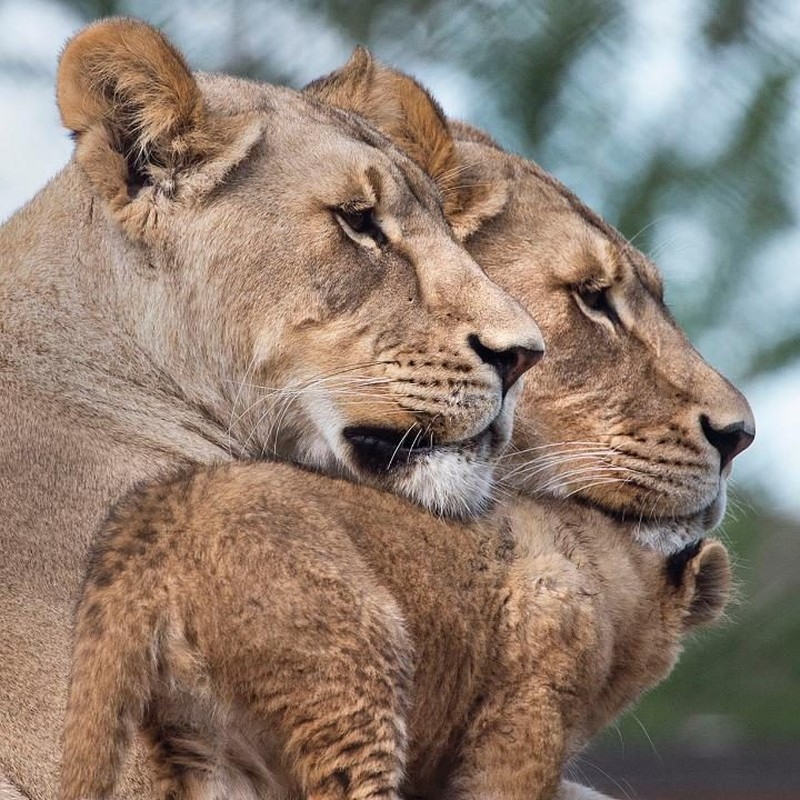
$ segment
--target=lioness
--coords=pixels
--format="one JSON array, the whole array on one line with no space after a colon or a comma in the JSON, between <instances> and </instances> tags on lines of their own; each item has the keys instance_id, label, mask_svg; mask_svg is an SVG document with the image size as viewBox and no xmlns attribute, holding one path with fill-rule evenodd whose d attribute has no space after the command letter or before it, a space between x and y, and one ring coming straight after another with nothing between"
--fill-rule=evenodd
<instances>
[{"instance_id":1,"label":"lioness","mask_svg":"<svg viewBox=\"0 0 800 800\"><path fill-rule=\"evenodd\" d=\"M474 513L488 500L493 460L509 434L516 379L542 355L542 340L529 314L485 276L446 227L438 188L413 162L362 120L293 91L217 76L193 76L176 50L155 30L137 21L113 20L89 27L69 42L59 65L57 95L63 122L76 135L75 159L1 230L0 242L0 605L3 654L0 663L0 771L37 797L53 793L67 680L70 621L88 541L113 500L137 482L175 465L272 455L390 488L442 513ZM428 138L425 107L407 123L433 158L451 155L453 141Z\"/></svg>"},{"instance_id":2,"label":"lioness","mask_svg":"<svg viewBox=\"0 0 800 800\"><path fill-rule=\"evenodd\" d=\"M156 766L161 798L225 797L397 798L400 790L424 797L546 799L557 795L564 759L673 666L684 631L718 617L728 597L730 571L725 547L708 539L667 557L632 543L632 527L574 505L523 499L470 526L439 521L392 496L283 465L265 464L209 468L137 491L119 505L94 546L76 624L75 660L66 722L61 800L90 800L111 797L133 728L142 731Z\"/></svg>"},{"instance_id":3,"label":"lioness","mask_svg":"<svg viewBox=\"0 0 800 800\"><path fill-rule=\"evenodd\" d=\"M532 162L502 151L486 134L462 123L450 123L456 141L457 170L430 170L429 159L410 144L406 150L438 178L455 227L487 274L533 310L549 347L548 357L528 375L517 413L511 454L503 460L505 483L530 494L570 497L617 518L638 520L637 537L645 543L673 550L718 525L725 511L727 478L733 458L752 443L756 428L751 410L743 395L700 357L670 315L663 299L663 283L655 265L553 178ZM402 109L423 92L438 111L435 101L413 79L376 61L361 47L344 67L306 87L312 95L361 115L402 143L403 127L386 118L387 94L403 98L394 108Z\"/></svg>"}]
</instances>

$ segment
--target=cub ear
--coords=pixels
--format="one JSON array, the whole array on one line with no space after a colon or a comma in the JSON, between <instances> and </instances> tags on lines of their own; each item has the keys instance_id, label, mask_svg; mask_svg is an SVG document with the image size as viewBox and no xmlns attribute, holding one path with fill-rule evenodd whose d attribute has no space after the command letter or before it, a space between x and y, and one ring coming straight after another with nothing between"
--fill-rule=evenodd
<instances>
[{"instance_id":1,"label":"cub ear","mask_svg":"<svg viewBox=\"0 0 800 800\"><path fill-rule=\"evenodd\" d=\"M714 622L721 616L731 596L731 573L730 558L727 550L721 542L713 539L708 539L693 545L672 557L674 569L678 561L684 561L683 576L679 586L685 594L686 612L683 622L685 628L689 629ZM682 556L685 552L689 558Z\"/></svg>"},{"instance_id":2,"label":"cub ear","mask_svg":"<svg viewBox=\"0 0 800 800\"><path fill-rule=\"evenodd\" d=\"M357 113L385 135L437 183L443 195L445 213L456 235L463 239L474 231L486 215L485 209L502 208L506 200L506 186L500 187L492 201L486 202L491 187L477 185L477 181L464 180L467 166L462 163L444 113L431 94L412 77L379 62L364 47L357 47L348 62L338 70L305 86L304 92L327 104Z\"/></svg>"},{"instance_id":3,"label":"cub ear","mask_svg":"<svg viewBox=\"0 0 800 800\"><path fill-rule=\"evenodd\" d=\"M156 189L167 198L179 190L176 179L191 166L196 190L207 191L247 154L262 132L255 118L208 118L199 87L180 53L160 32L145 23L128 19L109 19L86 28L68 42L60 60L57 79L57 99L62 121L76 136L76 157L97 193L107 201L122 223L133 233L145 222L146 210L133 208L143 189L152 189L147 199L153 202Z\"/></svg>"}]
</instances>

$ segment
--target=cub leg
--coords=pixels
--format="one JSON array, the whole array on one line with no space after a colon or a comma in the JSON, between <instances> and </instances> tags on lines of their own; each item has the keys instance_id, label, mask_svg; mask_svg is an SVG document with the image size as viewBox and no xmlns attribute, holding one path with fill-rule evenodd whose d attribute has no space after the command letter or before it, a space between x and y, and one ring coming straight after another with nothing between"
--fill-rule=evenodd
<instances>
[{"instance_id":1,"label":"cub leg","mask_svg":"<svg viewBox=\"0 0 800 800\"><path fill-rule=\"evenodd\" d=\"M306 677L285 684L271 676L269 681L247 683L247 713L233 712L227 704L219 702L214 709L204 697L194 696L189 713L183 697L178 705L172 697L145 721L145 732L156 773L160 799L167 800L209 800L228 796L240 800L278 800L285 796L310 800L366 800L370 798L396 799L405 761L405 732L402 726L403 714L397 703L403 697L389 679L380 686L351 666L345 672L328 665L324 670L302 669Z\"/></svg>"},{"instance_id":2,"label":"cub leg","mask_svg":"<svg viewBox=\"0 0 800 800\"><path fill-rule=\"evenodd\" d=\"M394 800L404 772L406 753L406 720L409 702L412 655L400 612L390 595L365 578L355 592L346 570L343 577L327 568L344 555L326 552L324 571L316 572L317 560L303 562L300 586L294 575L288 585L283 583L284 566L275 552L257 554L250 550L251 563L257 563L258 580L244 581L226 595L222 585L213 605L195 609L183 627L196 631L198 655L204 666L200 675L190 676L196 658L172 653L173 672L184 669L184 685L192 685L192 703L172 694L169 703L154 702L167 713L160 724L149 724L151 742L161 735L160 745L151 750L158 762L169 761L178 774L173 784L193 789L203 780L213 789L204 796L251 796L236 787L251 786L253 797L273 797L269 776L276 773L290 792L312 800ZM303 612L298 615L292 597L303 594ZM302 545L296 540L291 556L297 556ZM187 800L203 796L187 792Z\"/></svg>"},{"instance_id":3,"label":"cub leg","mask_svg":"<svg viewBox=\"0 0 800 800\"><path fill-rule=\"evenodd\" d=\"M367 621L362 632L353 631L347 644L329 646L317 636L316 649L298 647L297 651L279 656L279 667L267 681L257 679L247 684L248 713L266 725L279 745L282 761L302 794L310 800L364 800L382 798L394 800L403 777L406 753L406 719L409 676L407 671L409 660L401 645L383 625Z\"/></svg>"},{"instance_id":4,"label":"cub leg","mask_svg":"<svg viewBox=\"0 0 800 800\"><path fill-rule=\"evenodd\" d=\"M447 800L553 800L577 796L564 793L560 785L565 753L565 739L560 705L548 687L526 691L524 687L514 687L506 693L487 691L487 697L473 718L461 744L456 771L448 783Z\"/></svg>"},{"instance_id":5,"label":"cub leg","mask_svg":"<svg viewBox=\"0 0 800 800\"><path fill-rule=\"evenodd\" d=\"M251 562L259 560L259 580L244 581L234 587L185 580L170 601L160 563L147 577L134 559L121 563L112 575L104 560L115 563L119 540L112 540L89 578L77 614L72 682L65 730L61 800L98 800L112 794L133 731L144 732L150 742L163 798L197 800L220 796L248 797L249 791L230 787L257 787L259 776L275 769L289 790L311 800L394 800L403 776L406 754L406 720L410 687L412 655L400 613L392 598L375 585L350 591L348 578L337 585L329 570L320 576L310 567L303 570L304 613L298 616L292 603L266 602L282 580L276 555L250 552ZM222 554L216 561L225 576L233 571ZM179 724L152 724L157 719Z\"/></svg>"},{"instance_id":6,"label":"cub leg","mask_svg":"<svg viewBox=\"0 0 800 800\"><path fill-rule=\"evenodd\" d=\"M72 687L67 719L61 793L62 800L84 800L110 796L127 749L128 733L137 728L150 742L160 796L166 800L207 800L217 796L256 797L273 795L263 789L282 784L309 800L395 800L404 773L410 660L404 632L393 607L385 610L379 602L350 615L345 628L304 626L278 641L267 632L275 621L262 614L260 625L248 624L249 639L236 627L209 652L172 630L158 633L160 625L131 611L131 592L105 592L101 602L96 591L85 597L79 612ZM126 620L114 630L98 621L98 608L102 617ZM114 601L124 596L127 617ZM195 617L194 624L177 627L198 629L201 620ZM277 781L269 778L272 767L281 775Z\"/></svg>"},{"instance_id":7,"label":"cub leg","mask_svg":"<svg viewBox=\"0 0 800 800\"><path fill-rule=\"evenodd\" d=\"M340 541L320 553L309 550L298 568L302 534L297 531L285 557L293 563L281 563L282 555L274 550L257 556L258 581L238 584L223 615L211 626L214 631L225 629L223 641L205 654L213 691L239 710L245 728L256 730L257 749L285 776L288 788L311 800L363 800L396 797L405 769L407 746L406 722L411 688L413 655L400 611L392 596L366 573L353 579L359 556ZM302 613L298 613L294 597L302 596ZM283 576L291 569L295 570L285 582ZM230 764L234 759L228 753L224 760Z\"/></svg>"}]
</instances>

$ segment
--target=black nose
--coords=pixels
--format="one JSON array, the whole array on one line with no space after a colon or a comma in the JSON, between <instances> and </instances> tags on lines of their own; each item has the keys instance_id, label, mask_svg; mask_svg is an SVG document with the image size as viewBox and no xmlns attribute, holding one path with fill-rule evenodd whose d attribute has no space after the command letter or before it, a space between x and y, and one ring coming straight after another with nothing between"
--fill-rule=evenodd
<instances>
[{"instance_id":1,"label":"black nose","mask_svg":"<svg viewBox=\"0 0 800 800\"><path fill-rule=\"evenodd\" d=\"M750 446L755 437L755 430L753 425L744 421L737 421L719 428L704 414L700 419L703 432L709 442L720 453L720 467L721 471L740 453Z\"/></svg>"},{"instance_id":2,"label":"black nose","mask_svg":"<svg viewBox=\"0 0 800 800\"><path fill-rule=\"evenodd\" d=\"M489 348L482 343L477 335L472 334L468 338L468 343L483 361L493 367L498 373L501 379L504 395L525 372L541 360L544 353L543 349L536 350L520 346L516 346L500 351Z\"/></svg>"}]
</instances>

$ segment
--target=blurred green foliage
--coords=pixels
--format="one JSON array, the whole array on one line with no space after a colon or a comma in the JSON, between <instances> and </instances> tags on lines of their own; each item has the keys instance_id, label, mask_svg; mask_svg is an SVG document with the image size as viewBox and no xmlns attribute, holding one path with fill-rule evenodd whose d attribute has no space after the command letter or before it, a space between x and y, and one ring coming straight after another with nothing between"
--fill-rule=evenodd
<instances>
[{"instance_id":1,"label":"blurred green foliage","mask_svg":"<svg viewBox=\"0 0 800 800\"><path fill-rule=\"evenodd\" d=\"M800 19L793 0L719 0L664 4L673 8L653 14L659 4L617 0L544 0L540 2L396 0L299 0L290 4L228 0L165 3L146 0L60 0L85 20L117 13L143 17L163 27L185 49L197 66L297 84L314 77L276 45L284 34L276 28L287 13L312 24L293 46L312 55L321 29L341 44L338 62L323 64L319 72L337 67L357 42L370 46L387 62L434 75L445 89L453 80L469 87L467 114L505 145L539 161L568 184L664 266L674 312L715 363L738 381L800 364L800 295L783 260L800 256L797 220L800 179ZM688 715L721 714L741 738L797 738L800 733L800 621L798 569L780 570L786 559L767 557L798 537L797 525L774 518L751 495L726 534L741 566L742 599L727 625L692 642L671 680L643 700L636 716L654 737L680 737ZM671 250L669 234L675 231L688 237L689 248ZM640 741L639 723L629 718L620 724ZM198 23L208 16L217 22L207 31Z\"/></svg>"}]
</instances>

